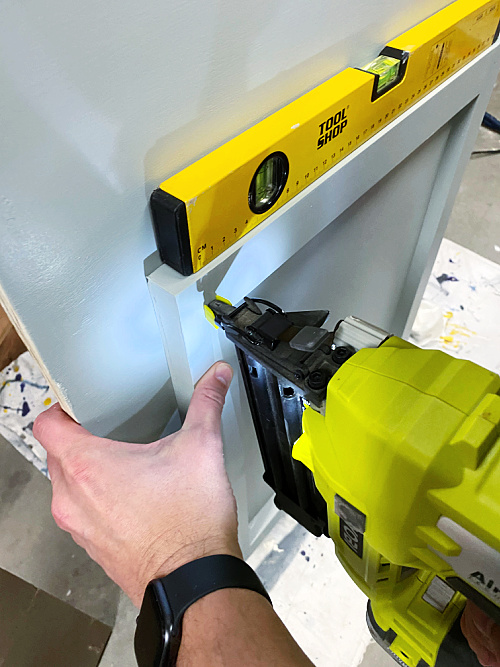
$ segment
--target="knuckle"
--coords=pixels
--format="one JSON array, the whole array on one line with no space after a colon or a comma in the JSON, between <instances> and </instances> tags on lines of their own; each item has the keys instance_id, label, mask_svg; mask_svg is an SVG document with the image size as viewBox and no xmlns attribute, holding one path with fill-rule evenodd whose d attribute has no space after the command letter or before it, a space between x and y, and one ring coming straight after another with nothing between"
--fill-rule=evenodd
<instances>
[{"instance_id":1,"label":"knuckle","mask_svg":"<svg viewBox=\"0 0 500 667\"><path fill-rule=\"evenodd\" d=\"M69 514L65 508L63 503L58 499L53 499L52 503L51 508L52 515L57 526L63 530L69 532L71 531L71 522Z\"/></svg>"},{"instance_id":2,"label":"knuckle","mask_svg":"<svg viewBox=\"0 0 500 667\"><path fill-rule=\"evenodd\" d=\"M206 387L203 391L203 397L206 403L215 405L219 409L223 407L224 403L224 400L220 393L217 390L210 387Z\"/></svg>"}]
</instances>

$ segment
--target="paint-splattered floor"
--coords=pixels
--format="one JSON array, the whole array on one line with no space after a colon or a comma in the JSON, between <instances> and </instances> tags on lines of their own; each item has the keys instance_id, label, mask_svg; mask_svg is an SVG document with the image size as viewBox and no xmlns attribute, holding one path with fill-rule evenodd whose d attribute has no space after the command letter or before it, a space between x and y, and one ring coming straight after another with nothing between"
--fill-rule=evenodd
<instances>
[{"instance_id":1,"label":"paint-splattered floor","mask_svg":"<svg viewBox=\"0 0 500 667\"><path fill-rule=\"evenodd\" d=\"M412 340L421 347L440 349L456 357L472 360L496 373L500 373L500 265L482 257L448 239L444 238L413 327Z\"/></svg>"},{"instance_id":2,"label":"paint-splattered floor","mask_svg":"<svg viewBox=\"0 0 500 667\"><path fill-rule=\"evenodd\" d=\"M0 433L6 439L13 444L18 451L39 470L47 475L45 451L35 439L32 432L33 423L36 417L56 400L33 358L29 352L25 352L15 361L0 372Z\"/></svg>"}]
</instances>

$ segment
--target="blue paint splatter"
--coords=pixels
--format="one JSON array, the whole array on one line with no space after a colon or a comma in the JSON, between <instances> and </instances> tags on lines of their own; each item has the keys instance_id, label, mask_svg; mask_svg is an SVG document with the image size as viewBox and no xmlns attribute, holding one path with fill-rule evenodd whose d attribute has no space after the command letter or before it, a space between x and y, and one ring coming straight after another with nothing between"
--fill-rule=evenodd
<instances>
[{"instance_id":1,"label":"blue paint splatter","mask_svg":"<svg viewBox=\"0 0 500 667\"><path fill-rule=\"evenodd\" d=\"M27 416L28 413L29 415L30 409L30 408L26 400L24 400L22 407L22 413L21 413L23 417Z\"/></svg>"},{"instance_id":2,"label":"blue paint splatter","mask_svg":"<svg viewBox=\"0 0 500 667\"><path fill-rule=\"evenodd\" d=\"M472 285L469 285L470 289L474 292L477 290L476 286Z\"/></svg>"},{"instance_id":3,"label":"blue paint splatter","mask_svg":"<svg viewBox=\"0 0 500 667\"><path fill-rule=\"evenodd\" d=\"M436 278L436 279L440 285L445 282L458 282L458 280L456 277L443 273L442 275Z\"/></svg>"},{"instance_id":4,"label":"blue paint splatter","mask_svg":"<svg viewBox=\"0 0 500 667\"><path fill-rule=\"evenodd\" d=\"M22 412L21 408L15 408L5 405L1 405L0 408L1 409L8 411L11 410L9 411L20 413Z\"/></svg>"},{"instance_id":5,"label":"blue paint splatter","mask_svg":"<svg viewBox=\"0 0 500 667\"><path fill-rule=\"evenodd\" d=\"M32 382L26 380L22 380L22 376L19 374L12 380L6 380L2 386L0 386L0 395L7 386L16 382L19 382L29 386L47 391L49 390L49 385L42 385Z\"/></svg>"}]
</instances>

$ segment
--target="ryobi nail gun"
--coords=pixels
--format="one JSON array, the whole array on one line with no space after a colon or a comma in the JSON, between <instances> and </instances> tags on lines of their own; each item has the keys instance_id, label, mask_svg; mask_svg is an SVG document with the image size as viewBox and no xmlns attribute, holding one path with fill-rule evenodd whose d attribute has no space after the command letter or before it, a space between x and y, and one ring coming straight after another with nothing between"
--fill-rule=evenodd
<instances>
[{"instance_id":1,"label":"ryobi nail gun","mask_svg":"<svg viewBox=\"0 0 500 667\"><path fill-rule=\"evenodd\" d=\"M218 298L206 307L209 316L236 346L265 468L264 480L276 491L275 503L315 535L328 534L335 543L336 553L347 572L368 597L367 622L374 637L400 665L411 667L459 667L480 665L460 632L459 619L467 597L500 623L500 377L470 362L458 360L440 351L424 350L353 317L340 321L332 332L323 327L329 311L285 312L268 301L247 298L238 308Z\"/></svg>"}]
</instances>

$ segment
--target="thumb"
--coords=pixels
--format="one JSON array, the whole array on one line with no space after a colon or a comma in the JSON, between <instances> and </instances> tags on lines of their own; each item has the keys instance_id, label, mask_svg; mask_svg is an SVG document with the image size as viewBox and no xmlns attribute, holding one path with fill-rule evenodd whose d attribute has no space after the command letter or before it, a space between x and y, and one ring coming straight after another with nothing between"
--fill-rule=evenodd
<instances>
[{"instance_id":1,"label":"thumb","mask_svg":"<svg viewBox=\"0 0 500 667\"><path fill-rule=\"evenodd\" d=\"M183 427L184 429L201 428L211 432L218 432L220 428L221 415L228 389L232 379L233 373L231 366L224 362L216 362L205 374L198 382L195 388L189 407Z\"/></svg>"}]
</instances>

